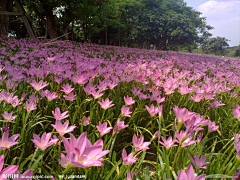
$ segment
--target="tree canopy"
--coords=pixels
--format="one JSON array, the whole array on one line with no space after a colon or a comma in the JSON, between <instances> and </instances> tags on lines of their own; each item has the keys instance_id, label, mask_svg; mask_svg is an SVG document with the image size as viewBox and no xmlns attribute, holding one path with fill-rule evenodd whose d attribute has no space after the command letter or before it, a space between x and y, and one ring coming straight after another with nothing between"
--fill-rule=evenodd
<instances>
[{"instance_id":1,"label":"tree canopy","mask_svg":"<svg viewBox=\"0 0 240 180\"><path fill-rule=\"evenodd\" d=\"M89 42L108 45L113 45L133 47L148 48L152 47L163 50L178 50L183 47L190 51L195 48L211 35L208 31L213 28L206 24L206 18L200 17L201 13L194 10L190 7L189 8L183 0L94 0L21 0L21 1L36 30L37 36L47 36L47 38L56 38L61 36L63 38L85 42ZM8 30L20 36L27 36L27 33L19 33L20 28L15 28L11 26Z\"/></svg>"}]
</instances>

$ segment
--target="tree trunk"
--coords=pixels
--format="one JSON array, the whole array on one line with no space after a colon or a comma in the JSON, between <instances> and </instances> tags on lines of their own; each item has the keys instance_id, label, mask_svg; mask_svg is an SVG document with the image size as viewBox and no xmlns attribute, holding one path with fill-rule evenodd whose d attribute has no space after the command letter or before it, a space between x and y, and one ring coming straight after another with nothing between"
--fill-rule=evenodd
<instances>
[{"instance_id":1,"label":"tree trunk","mask_svg":"<svg viewBox=\"0 0 240 180\"><path fill-rule=\"evenodd\" d=\"M106 26L105 31L105 45L108 45L108 30Z\"/></svg>"},{"instance_id":2,"label":"tree trunk","mask_svg":"<svg viewBox=\"0 0 240 180\"><path fill-rule=\"evenodd\" d=\"M56 28L56 24L53 13L53 7L48 5L44 0L40 0L40 1L43 6L44 10L46 14L46 26L47 32L50 38L50 39L54 39L58 37L58 34Z\"/></svg>"},{"instance_id":3,"label":"tree trunk","mask_svg":"<svg viewBox=\"0 0 240 180\"><path fill-rule=\"evenodd\" d=\"M7 32L8 24L9 24L8 21L8 16L6 15L0 15L0 34L4 35L8 35L8 30ZM6 11L7 0L2 0L0 1L1 11Z\"/></svg>"}]
</instances>

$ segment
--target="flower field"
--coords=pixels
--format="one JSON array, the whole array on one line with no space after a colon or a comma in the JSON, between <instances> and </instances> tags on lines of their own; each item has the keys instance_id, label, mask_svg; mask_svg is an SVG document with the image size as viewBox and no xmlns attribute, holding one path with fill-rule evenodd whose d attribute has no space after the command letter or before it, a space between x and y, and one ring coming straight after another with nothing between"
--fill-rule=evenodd
<instances>
[{"instance_id":1,"label":"flower field","mask_svg":"<svg viewBox=\"0 0 240 180\"><path fill-rule=\"evenodd\" d=\"M36 179L43 176L47 179L74 179L103 180L142 179L147 180L152 179L171 180L238 179L240 175L240 133L239 128L240 122L240 63L239 59L223 58L205 55L158 51L119 47L64 41L45 41L26 39L18 40L1 36L0 41L0 69L1 73L0 108L1 120L0 153L1 179Z\"/></svg>"}]
</instances>

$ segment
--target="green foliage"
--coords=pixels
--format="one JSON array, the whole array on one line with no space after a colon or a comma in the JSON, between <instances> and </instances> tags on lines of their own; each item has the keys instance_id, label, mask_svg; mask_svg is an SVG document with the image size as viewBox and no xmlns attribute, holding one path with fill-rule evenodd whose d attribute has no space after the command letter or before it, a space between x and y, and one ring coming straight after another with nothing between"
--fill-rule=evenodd
<instances>
[{"instance_id":1,"label":"green foliage","mask_svg":"<svg viewBox=\"0 0 240 180\"><path fill-rule=\"evenodd\" d=\"M145 48L149 49L168 50L190 52L196 48L197 44L201 44L212 35L207 31L213 28L206 24L206 18L200 17L201 13L194 10L190 7L186 6L186 3L182 0L125 0L123 1L117 0L37 0L33 1L29 0L21 0L37 31L38 36L43 36L46 34L45 30L47 27L47 38L55 38L64 35L64 39L70 39L85 42L89 42L108 45L113 45ZM15 32L18 33L18 29L15 29L12 34Z\"/></svg>"},{"instance_id":2,"label":"green foliage","mask_svg":"<svg viewBox=\"0 0 240 180\"><path fill-rule=\"evenodd\" d=\"M221 37L217 37L215 38L211 38L206 41L205 42L202 46L203 52L206 53L212 53L216 55L221 55L223 56L227 54L227 50L226 48L230 45L226 42L230 40L225 39L227 38Z\"/></svg>"}]
</instances>

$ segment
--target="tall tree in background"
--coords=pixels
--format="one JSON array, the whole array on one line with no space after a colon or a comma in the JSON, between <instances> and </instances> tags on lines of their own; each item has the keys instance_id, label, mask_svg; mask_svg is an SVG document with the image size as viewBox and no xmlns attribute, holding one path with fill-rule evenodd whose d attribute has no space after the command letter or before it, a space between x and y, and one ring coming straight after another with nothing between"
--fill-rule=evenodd
<instances>
[{"instance_id":1,"label":"tall tree in background","mask_svg":"<svg viewBox=\"0 0 240 180\"><path fill-rule=\"evenodd\" d=\"M207 31L213 28L207 25L205 18L200 17L201 13L193 10L191 7L187 7L185 2L181 0L95 0L21 0L35 27L37 27L37 32L41 34L47 34L47 38L54 38L61 37L68 40L69 31L73 40L77 40L85 42L91 42L100 44L111 45L146 48L154 48L164 50L179 50L184 48L190 51L199 44L204 44L204 41L209 38L211 34Z\"/></svg>"},{"instance_id":2,"label":"tall tree in background","mask_svg":"<svg viewBox=\"0 0 240 180\"><path fill-rule=\"evenodd\" d=\"M204 47L203 49L204 53L211 53L217 55L225 55L227 52L226 48L230 45L227 43L229 40L223 37L217 37L215 38L210 38L204 43Z\"/></svg>"}]
</instances>

